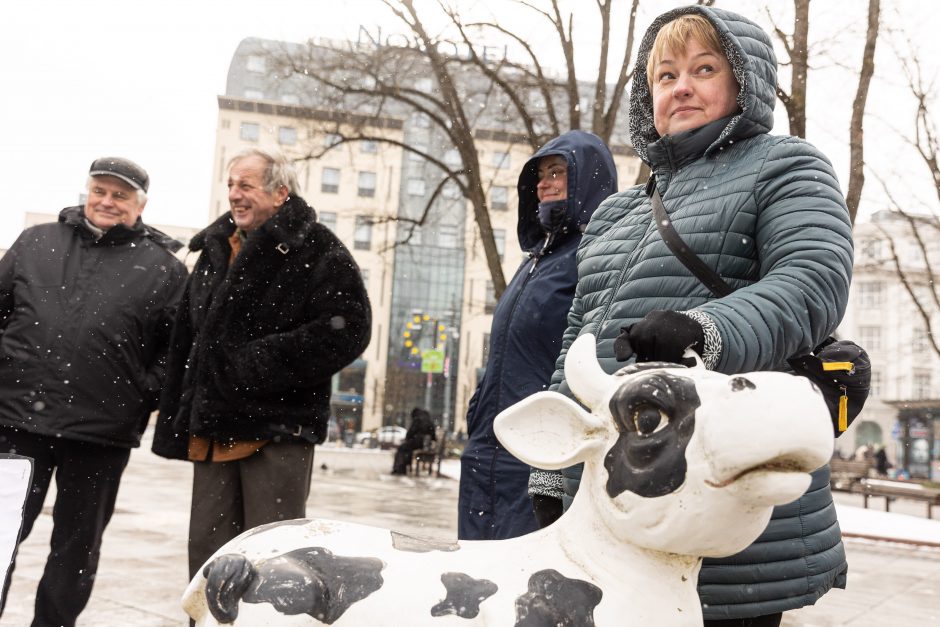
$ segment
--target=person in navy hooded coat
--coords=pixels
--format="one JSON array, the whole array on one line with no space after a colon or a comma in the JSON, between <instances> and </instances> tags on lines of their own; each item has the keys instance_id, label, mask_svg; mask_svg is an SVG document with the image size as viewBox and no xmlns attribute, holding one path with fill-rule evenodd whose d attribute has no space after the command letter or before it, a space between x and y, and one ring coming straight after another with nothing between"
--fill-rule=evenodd
<instances>
[{"instance_id":1,"label":"person in navy hooded coat","mask_svg":"<svg viewBox=\"0 0 940 627\"><path fill-rule=\"evenodd\" d=\"M493 315L489 355L484 374L470 402L467 416L468 442L461 459L458 525L458 538L469 540L503 539L523 535L539 528L533 503L528 496L529 467L502 448L493 432L493 420L500 411L536 392L547 389L559 351L577 281L576 253L584 227L601 201L617 191L616 167L609 149L598 136L582 131L570 131L546 143L523 167L518 183L519 208L518 231L519 244L527 256L501 297Z\"/></svg>"}]
</instances>

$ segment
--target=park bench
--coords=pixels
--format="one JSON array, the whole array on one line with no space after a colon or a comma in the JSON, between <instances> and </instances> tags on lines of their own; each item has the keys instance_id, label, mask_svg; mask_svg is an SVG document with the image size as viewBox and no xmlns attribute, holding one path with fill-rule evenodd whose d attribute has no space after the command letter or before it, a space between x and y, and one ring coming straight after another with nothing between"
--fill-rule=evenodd
<instances>
[{"instance_id":1,"label":"park bench","mask_svg":"<svg viewBox=\"0 0 940 627\"><path fill-rule=\"evenodd\" d=\"M856 484L861 480L868 477L872 464L870 460L846 460L834 458L830 462L830 470L831 472L830 483L833 490L838 490L851 491Z\"/></svg>"},{"instance_id":2,"label":"park bench","mask_svg":"<svg viewBox=\"0 0 940 627\"><path fill-rule=\"evenodd\" d=\"M430 436L425 435L422 448L414 451L412 455L412 464L411 470L415 476L419 476L423 469L429 475L433 474L435 463L438 457L438 450Z\"/></svg>"},{"instance_id":3,"label":"park bench","mask_svg":"<svg viewBox=\"0 0 940 627\"><path fill-rule=\"evenodd\" d=\"M927 517L932 519L932 509L934 505L940 505L940 489L926 487L920 483L879 479L865 478L853 485L851 492L863 494L863 506L867 509L869 497L883 497L885 501L885 512L890 511L890 501L895 498L901 498L924 501L927 506Z\"/></svg>"}]
</instances>

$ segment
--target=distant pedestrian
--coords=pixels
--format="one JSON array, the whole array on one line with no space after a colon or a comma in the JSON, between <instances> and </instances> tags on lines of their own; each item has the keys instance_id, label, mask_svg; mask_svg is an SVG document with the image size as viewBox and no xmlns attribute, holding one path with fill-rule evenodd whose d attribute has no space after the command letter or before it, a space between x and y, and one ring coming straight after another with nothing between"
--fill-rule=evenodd
<instances>
[{"instance_id":1,"label":"distant pedestrian","mask_svg":"<svg viewBox=\"0 0 940 627\"><path fill-rule=\"evenodd\" d=\"M330 413L331 378L361 354L369 342L371 326L370 305L359 270L349 251L328 228L317 222L315 211L299 196L295 169L284 157L253 148L236 156L229 164L228 185L231 210L191 239L190 248L200 253L176 318L169 358L167 384L162 396L153 450L162 456L193 461L194 471L189 543L190 577L218 548L245 530L264 523L304 517L312 470L314 445L325 440Z\"/></svg>"},{"instance_id":2,"label":"distant pedestrian","mask_svg":"<svg viewBox=\"0 0 940 627\"><path fill-rule=\"evenodd\" d=\"M85 205L62 209L57 222L26 228L0 262L0 453L15 453L33 458L33 482L25 506L22 542L31 532L55 473L56 487L50 554L37 588L33 626L72 626L87 604L95 580L103 534L113 512L121 478L132 448L138 446L149 415L156 407L164 376L165 360L174 310L181 296L186 276L185 266L172 255L182 244L141 221L149 186L148 172L128 159L115 157L96 159L90 167Z\"/></svg>"},{"instance_id":3,"label":"distant pedestrian","mask_svg":"<svg viewBox=\"0 0 940 627\"><path fill-rule=\"evenodd\" d=\"M412 461L413 453L424 448L436 439L436 427L428 411L421 408L415 407L411 413L411 423L402 442L397 449L394 459L391 474L396 475L405 475Z\"/></svg>"},{"instance_id":4,"label":"distant pedestrian","mask_svg":"<svg viewBox=\"0 0 940 627\"><path fill-rule=\"evenodd\" d=\"M893 466L888 460L885 447L884 445L880 445L874 455L875 468L878 475L881 476L888 476L888 470Z\"/></svg>"}]
</instances>

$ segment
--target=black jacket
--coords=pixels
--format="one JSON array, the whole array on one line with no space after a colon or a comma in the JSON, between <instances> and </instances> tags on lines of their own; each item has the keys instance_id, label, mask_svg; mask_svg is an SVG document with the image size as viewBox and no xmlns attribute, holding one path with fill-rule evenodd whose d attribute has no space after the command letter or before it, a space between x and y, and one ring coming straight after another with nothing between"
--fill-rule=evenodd
<instances>
[{"instance_id":1,"label":"black jacket","mask_svg":"<svg viewBox=\"0 0 940 627\"><path fill-rule=\"evenodd\" d=\"M153 450L164 457L186 459L190 433L220 441L268 439L302 427L308 439L323 440L327 427L332 376L362 353L369 341L371 329L370 304L357 266L348 250L329 229L317 222L315 212L300 197L290 197L275 215L249 235L231 266L229 238L236 227L227 213L193 238L189 248L201 252L190 278L174 326L169 358L167 381L162 394Z\"/></svg>"},{"instance_id":2,"label":"black jacket","mask_svg":"<svg viewBox=\"0 0 940 627\"><path fill-rule=\"evenodd\" d=\"M155 409L164 373L164 362L174 311L185 284L186 269L171 253L180 248L180 243L139 221L133 228L114 226L97 241L85 222L83 206L62 209L58 222L26 228L0 262L0 425L17 427L33 433L130 448L136 447L151 410Z\"/></svg>"}]
</instances>

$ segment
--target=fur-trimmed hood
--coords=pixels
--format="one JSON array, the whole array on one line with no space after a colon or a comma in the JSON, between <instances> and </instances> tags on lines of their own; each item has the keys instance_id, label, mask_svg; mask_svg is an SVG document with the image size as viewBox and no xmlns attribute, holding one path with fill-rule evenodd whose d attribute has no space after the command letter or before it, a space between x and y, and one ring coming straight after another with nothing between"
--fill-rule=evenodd
<instances>
[{"instance_id":1,"label":"fur-trimmed hood","mask_svg":"<svg viewBox=\"0 0 940 627\"><path fill-rule=\"evenodd\" d=\"M662 26L682 15L698 13L710 21L715 28L740 88L737 101L741 111L730 120L715 142L706 150L707 154L728 140L741 139L770 131L774 123L773 112L776 100L777 62L770 39L761 28L746 18L730 11L697 5L693 5L666 12L655 19L646 32L639 49L630 100L630 134L634 149L644 162L650 163L646 146L661 138L654 126L652 98L647 80L646 66L655 38Z\"/></svg>"}]
</instances>

